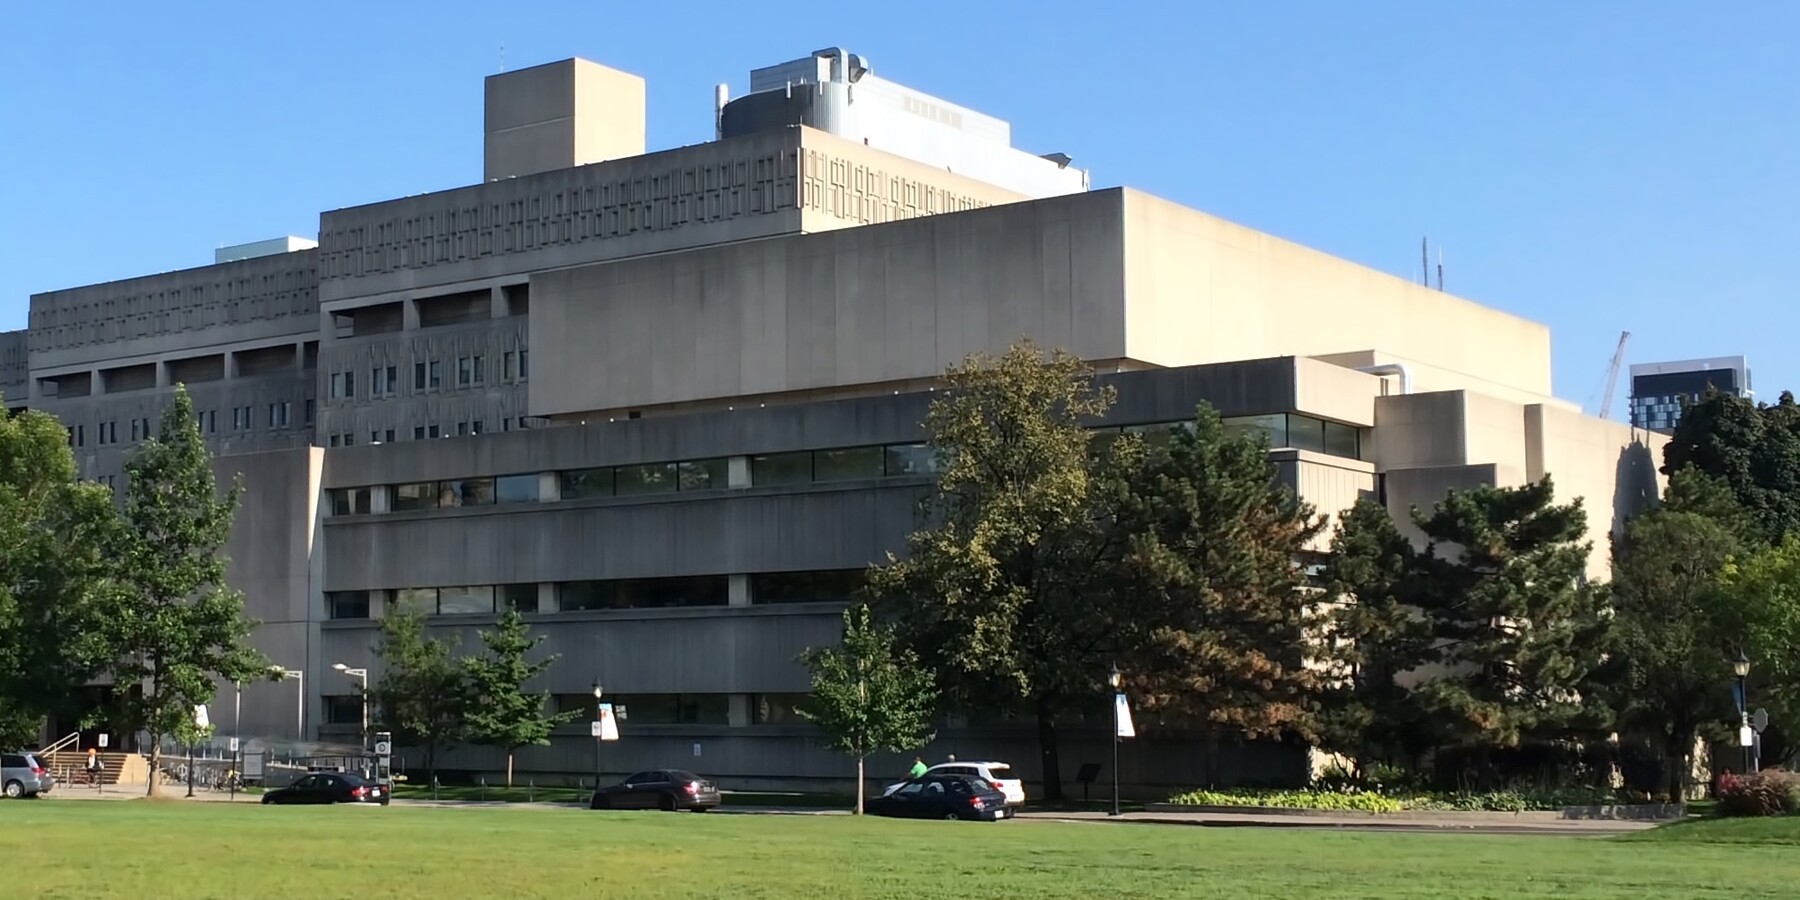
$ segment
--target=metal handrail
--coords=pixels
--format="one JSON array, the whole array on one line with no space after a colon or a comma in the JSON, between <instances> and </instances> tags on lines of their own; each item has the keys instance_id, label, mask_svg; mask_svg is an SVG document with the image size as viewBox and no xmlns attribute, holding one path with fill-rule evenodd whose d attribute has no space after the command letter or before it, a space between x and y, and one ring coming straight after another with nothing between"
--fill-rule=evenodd
<instances>
[{"instance_id":1,"label":"metal handrail","mask_svg":"<svg viewBox=\"0 0 1800 900\"><path fill-rule=\"evenodd\" d=\"M71 733L41 750L36 752L45 756L49 756L55 754L68 747L78 743L80 736L80 731Z\"/></svg>"}]
</instances>

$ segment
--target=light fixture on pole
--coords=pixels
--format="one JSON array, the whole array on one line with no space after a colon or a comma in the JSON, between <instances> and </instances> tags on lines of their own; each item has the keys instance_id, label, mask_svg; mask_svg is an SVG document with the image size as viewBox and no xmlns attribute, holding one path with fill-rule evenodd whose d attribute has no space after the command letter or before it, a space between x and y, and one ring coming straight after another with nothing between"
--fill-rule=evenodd
<instances>
[{"instance_id":1,"label":"light fixture on pole","mask_svg":"<svg viewBox=\"0 0 1800 900\"><path fill-rule=\"evenodd\" d=\"M333 669L350 677L358 679L360 683L361 711L361 737L362 745L366 751L368 747L369 721L368 669L350 667L343 663L333 664Z\"/></svg>"},{"instance_id":2,"label":"light fixture on pole","mask_svg":"<svg viewBox=\"0 0 1800 900\"><path fill-rule=\"evenodd\" d=\"M1740 743L1742 747L1744 774L1750 774L1754 771L1753 746L1755 738L1750 725L1748 700L1746 682L1752 663L1741 646L1736 657L1732 662L1732 669L1737 681L1737 703L1740 714Z\"/></svg>"},{"instance_id":3,"label":"light fixture on pole","mask_svg":"<svg viewBox=\"0 0 1800 900\"><path fill-rule=\"evenodd\" d=\"M272 665L270 669L271 675L278 680L295 680L297 689L296 702L297 742L304 743L306 735L304 724L305 704L303 670L289 669L279 665Z\"/></svg>"},{"instance_id":4,"label":"light fixture on pole","mask_svg":"<svg viewBox=\"0 0 1800 900\"><path fill-rule=\"evenodd\" d=\"M1120 736L1119 702L1122 677L1117 665L1113 663L1108 674L1108 683L1112 691L1113 718L1112 725L1112 803L1111 816L1120 816L1119 776L1118 767Z\"/></svg>"},{"instance_id":5,"label":"light fixture on pole","mask_svg":"<svg viewBox=\"0 0 1800 900\"><path fill-rule=\"evenodd\" d=\"M595 790L598 791L600 787L601 769L601 746L602 742L597 732L594 737L595 781ZM603 697L603 686L597 677L592 684L592 694L595 701L594 720L598 724L601 715L600 704Z\"/></svg>"}]
</instances>

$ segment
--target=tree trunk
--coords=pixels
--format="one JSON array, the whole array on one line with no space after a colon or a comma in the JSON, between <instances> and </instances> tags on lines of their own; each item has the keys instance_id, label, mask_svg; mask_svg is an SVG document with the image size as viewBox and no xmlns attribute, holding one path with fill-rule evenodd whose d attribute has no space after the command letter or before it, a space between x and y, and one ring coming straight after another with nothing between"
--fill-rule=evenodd
<instances>
[{"instance_id":1,"label":"tree trunk","mask_svg":"<svg viewBox=\"0 0 1800 900\"><path fill-rule=\"evenodd\" d=\"M1670 803L1685 802L1687 781L1692 767L1692 751L1695 738L1696 725L1683 721L1676 721L1671 729L1670 743L1665 756L1670 769L1666 774L1666 782Z\"/></svg>"},{"instance_id":2,"label":"tree trunk","mask_svg":"<svg viewBox=\"0 0 1800 900\"><path fill-rule=\"evenodd\" d=\"M1061 802L1064 798L1060 776L1058 739L1052 708L1047 701L1039 701L1037 708L1038 739L1041 758L1041 766L1044 800L1051 802Z\"/></svg>"},{"instance_id":3,"label":"tree trunk","mask_svg":"<svg viewBox=\"0 0 1800 900\"><path fill-rule=\"evenodd\" d=\"M865 758L860 756L857 759L856 797L855 802L854 815L860 816L864 814L865 778Z\"/></svg>"},{"instance_id":4,"label":"tree trunk","mask_svg":"<svg viewBox=\"0 0 1800 900\"><path fill-rule=\"evenodd\" d=\"M1221 750L1221 741L1217 728L1208 724L1204 729L1204 751L1206 755L1204 766L1206 785L1209 790L1216 790L1220 789L1222 767L1220 758Z\"/></svg>"},{"instance_id":5,"label":"tree trunk","mask_svg":"<svg viewBox=\"0 0 1800 900\"><path fill-rule=\"evenodd\" d=\"M160 735L151 731L151 745L149 759L149 775L147 782L146 797L160 797Z\"/></svg>"},{"instance_id":6,"label":"tree trunk","mask_svg":"<svg viewBox=\"0 0 1800 900\"><path fill-rule=\"evenodd\" d=\"M513 785L514 751L509 748L506 753L506 786L509 790Z\"/></svg>"}]
</instances>

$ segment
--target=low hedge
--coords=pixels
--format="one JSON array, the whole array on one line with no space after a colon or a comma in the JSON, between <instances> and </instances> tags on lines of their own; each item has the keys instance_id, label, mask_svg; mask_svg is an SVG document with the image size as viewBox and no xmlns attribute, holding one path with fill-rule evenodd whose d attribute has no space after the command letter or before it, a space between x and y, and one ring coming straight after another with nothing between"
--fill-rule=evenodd
<instances>
[{"instance_id":1,"label":"low hedge","mask_svg":"<svg viewBox=\"0 0 1800 900\"><path fill-rule=\"evenodd\" d=\"M1385 813L1398 812L1405 808L1400 800L1377 793L1360 792L1308 791L1197 790L1172 796L1169 803L1202 806L1235 806L1258 808L1306 809L1310 810Z\"/></svg>"},{"instance_id":2,"label":"low hedge","mask_svg":"<svg viewBox=\"0 0 1800 900\"><path fill-rule=\"evenodd\" d=\"M1224 806L1358 812L1389 813L1411 810L1430 811L1512 812L1559 810L1568 806L1600 805L1617 802L1611 793L1600 789L1572 788L1553 791L1501 791L1442 794L1419 794L1397 795L1371 791L1337 790L1303 790L1281 791L1240 789L1218 790L1197 790L1175 795L1168 802L1181 805Z\"/></svg>"}]
</instances>

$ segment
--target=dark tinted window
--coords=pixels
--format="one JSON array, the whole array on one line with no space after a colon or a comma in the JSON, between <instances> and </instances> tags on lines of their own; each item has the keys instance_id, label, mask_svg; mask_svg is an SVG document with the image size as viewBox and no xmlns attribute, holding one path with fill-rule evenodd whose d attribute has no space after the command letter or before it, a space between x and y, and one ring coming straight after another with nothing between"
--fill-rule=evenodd
<instances>
[{"instance_id":1,"label":"dark tinted window","mask_svg":"<svg viewBox=\"0 0 1800 900\"><path fill-rule=\"evenodd\" d=\"M495 479L495 495L498 503L503 504L537 502L539 498L539 479L537 475L523 475L503 476Z\"/></svg>"},{"instance_id":2,"label":"dark tinted window","mask_svg":"<svg viewBox=\"0 0 1800 900\"><path fill-rule=\"evenodd\" d=\"M698 781L702 780L698 775L690 771L684 770L669 770L668 774L673 781L680 782Z\"/></svg>"},{"instance_id":3,"label":"dark tinted window","mask_svg":"<svg viewBox=\"0 0 1800 900\"><path fill-rule=\"evenodd\" d=\"M651 782L657 780L656 773L648 772L638 772L627 777L625 781L629 783L642 783Z\"/></svg>"},{"instance_id":4,"label":"dark tinted window","mask_svg":"<svg viewBox=\"0 0 1800 900\"><path fill-rule=\"evenodd\" d=\"M26 767L26 762L22 756L8 754L0 757L0 765L9 768L22 768Z\"/></svg>"}]
</instances>

